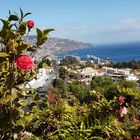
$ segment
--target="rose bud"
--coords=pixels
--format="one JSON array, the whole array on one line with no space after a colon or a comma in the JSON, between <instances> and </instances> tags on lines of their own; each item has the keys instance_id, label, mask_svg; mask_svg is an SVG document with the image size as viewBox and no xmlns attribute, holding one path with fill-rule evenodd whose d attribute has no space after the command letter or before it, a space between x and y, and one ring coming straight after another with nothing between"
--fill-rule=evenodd
<instances>
[{"instance_id":1,"label":"rose bud","mask_svg":"<svg viewBox=\"0 0 140 140\"><path fill-rule=\"evenodd\" d=\"M34 26L34 22L31 20L27 22L27 25L29 29L33 28Z\"/></svg>"}]
</instances>

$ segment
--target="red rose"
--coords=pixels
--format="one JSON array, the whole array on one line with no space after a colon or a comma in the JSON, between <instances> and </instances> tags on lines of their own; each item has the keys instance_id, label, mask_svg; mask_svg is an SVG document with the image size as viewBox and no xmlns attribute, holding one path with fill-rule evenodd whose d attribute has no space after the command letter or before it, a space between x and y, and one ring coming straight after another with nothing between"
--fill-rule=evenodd
<instances>
[{"instance_id":1,"label":"red rose","mask_svg":"<svg viewBox=\"0 0 140 140\"><path fill-rule=\"evenodd\" d=\"M122 105L124 102L125 97L123 96L119 96L119 101Z\"/></svg>"},{"instance_id":2,"label":"red rose","mask_svg":"<svg viewBox=\"0 0 140 140\"><path fill-rule=\"evenodd\" d=\"M33 28L34 26L34 22L30 20L30 21L27 22L27 25L29 29Z\"/></svg>"},{"instance_id":3,"label":"red rose","mask_svg":"<svg viewBox=\"0 0 140 140\"><path fill-rule=\"evenodd\" d=\"M33 70L31 69L33 69L35 65L32 59L33 58L27 55L21 55L17 57L16 60L16 66L23 71Z\"/></svg>"}]
</instances>

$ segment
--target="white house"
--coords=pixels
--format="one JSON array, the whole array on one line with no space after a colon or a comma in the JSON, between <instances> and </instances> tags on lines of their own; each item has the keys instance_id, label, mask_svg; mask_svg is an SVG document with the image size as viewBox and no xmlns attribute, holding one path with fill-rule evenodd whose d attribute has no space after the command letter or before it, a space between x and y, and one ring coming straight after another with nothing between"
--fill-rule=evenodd
<instances>
[{"instance_id":1,"label":"white house","mask_svg":"<svg viewBox=\"0 0 140 140\"><path fill-rule=\"evenodd\" d=\"M126 80L131 81L131 80L136 81L140 79L137 77L137 76L133 74L130 74L126 76Z\"/></svg>"},{"instance_id":2,"label":"white house","mask_svg":"<svg viewBox=\"0 0 140 140\"><path fill-rule=\"evenodd\" d=\"M96 70L91 67L89 67L82 69L81 72L79 72L78 76L83 79L86 78L92 78L93 76L97 76L98 74L98 70Z\"/></svg>"},{"instance_id":3,"label":"white house","mask_svg":"<svg viewBox=\"0 0 140 140\"><path fill-rule=\"evenodd\" d=\"M103 67L106 71L107 73L112 74L113 73L117 73L117 69L110 67Z\"/></svg>"},{"instance_id":4,"label":"white house","mask_svg":"<svg viewBox=\"0 0 140 140\"><path fill-rule=\"evenodd\" d=\"M132 69L119 69L116 71L120 74L125 75L129 75L130 74L130 70Z\"/></svg>"},{"instance_id":5,"label":"white house","mask_svg":"<svg viewBox=\"0 0 140 140\"><path fill-rule=\"evenodd\" d=\"M132 69L121 69L109 67L104 67L102 68L106 69L107 73L111 74L116 73L124 75L129 75L131 70Z\"/></svg>"},{"instance_id":6,"label":"white house","mask_svg":"<svg viewBox=\"0 0 140 140\"><path fill-rule=\"evenodd\" d=\"M36 89L43 86L45 84L49 77L46 73L46 69L45 68L41 68L40 70L39 68L39 73L37 75L37 79L33 79L30 81L25 85L27 88L31 88Z\"/></svg>"}]
</instances>

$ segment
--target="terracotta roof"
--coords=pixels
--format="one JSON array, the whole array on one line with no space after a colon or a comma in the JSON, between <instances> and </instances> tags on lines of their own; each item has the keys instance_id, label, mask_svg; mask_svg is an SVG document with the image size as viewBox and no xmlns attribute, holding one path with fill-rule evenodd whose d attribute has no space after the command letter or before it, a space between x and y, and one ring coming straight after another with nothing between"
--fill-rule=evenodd
<instances>
[{"instance_id":1,"label":"terracotta roof","mask_svg":"<svg viewBox=\"0 0 140 140\"><path fill-rule=\"evenodd\" d=\"M123 75L118 73L114 73L110 76L119 77L123 76Z\"/></svg>"},{"instance_id":2,"label":"terracotta roof","mask_svg":"<svg viewBox=\"0 0 140 140\"><path fill-rule=\"evenodd\" d=\"M133 70L131 73L135 75L140 75L140 71L137 70Z\"/></svg>"},{"instance_id":3,"label":"terracotta roof","mask_svg":"<svg viewBox=\"0 0 140 140\"><path fill-rule=\"evenodd\" d=\"M105 68L100 68L99 70L98 68L98 72L102 73L106 73L107 72Z\"/></svg>"}]
</instances>

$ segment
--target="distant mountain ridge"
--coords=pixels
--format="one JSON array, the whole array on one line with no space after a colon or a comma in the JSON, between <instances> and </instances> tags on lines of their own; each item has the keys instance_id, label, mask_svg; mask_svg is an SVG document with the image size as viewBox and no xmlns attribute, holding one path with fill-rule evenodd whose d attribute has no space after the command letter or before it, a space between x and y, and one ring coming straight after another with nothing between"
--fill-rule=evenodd
<instances>
[{"instance_id":1,"label":"distant mountain ridge","mask_svg":"<svg viewBox=\"0 0 140 140\"><path fill-rule=\"evenodd\" d=\"M68 39L63 39L51 37L49 37L47 41L42 45L40 50L37 52L36 57L42 57L46 55L47 54L56 54L62 52L74 50L88 48L95 46L89 43L85 43L81 42ZM35 42L36 36L29 36L28 38L29 42L35 43L33 42Z\"/></svg>"}]
</instances>

